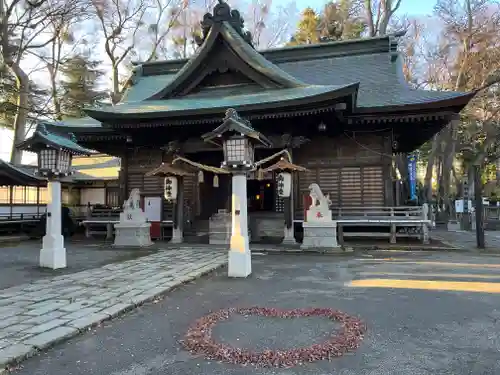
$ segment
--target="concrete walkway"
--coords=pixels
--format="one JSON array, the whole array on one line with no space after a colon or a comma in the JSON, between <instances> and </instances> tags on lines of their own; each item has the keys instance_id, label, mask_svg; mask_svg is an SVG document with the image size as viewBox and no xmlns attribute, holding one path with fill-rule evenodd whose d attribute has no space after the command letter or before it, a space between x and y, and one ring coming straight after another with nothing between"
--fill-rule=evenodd
<instances>
[{"instance_id":1,"label":"concrete walkway","mask_svg":"<svg viewBox=\"0 0 500 375\"><path fill-rule=\"evenodd\" d=\"M182 248L178 249L161 250L156 254L120 263L110 264L76 273L38 280L33 282L0 290L0 373L7 365L30 356L36 352L87 329L149 300L181 284L211 271L227 263L227 252L222 250Z\"/></svg>"},{"instance_id":2,"label":"concrete walkway","mask_svg":"<svg viewBox=\"0 0 500 375\"><path fill-rule=\"evenodd\" d=\"M465 231L457 229L453 229L451 230L432 230L431 237L433 238L458 249L472 251L480 251L477 249L476 236L476 231ZM500 231L485 231L486 251L493 252L500 252Z\"/></svg>"}]
</instances>

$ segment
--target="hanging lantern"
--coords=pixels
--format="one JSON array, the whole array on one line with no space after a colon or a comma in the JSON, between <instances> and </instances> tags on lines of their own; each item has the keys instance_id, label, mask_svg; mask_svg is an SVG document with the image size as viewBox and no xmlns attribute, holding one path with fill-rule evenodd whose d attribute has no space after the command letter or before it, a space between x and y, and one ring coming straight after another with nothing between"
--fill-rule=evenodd
<instances>
[{"instance_id":1,"label":"hanging lantern","mask_svg":"<svg viewBox=\"0 0 500 375\"><path fill-rule=\"evenodd\" d=\"M169 176L164 179L164 196L167 201L177 200L178 190L178 182L177 177L173 176Z\"/></svg>"},{"instance_id":2,"label":"hanging lantern","mask_svg":"<svg viewBox=\"0 0 500 375\"><path fill-rule=\"evenodd\" d=\"M265 180L264 179L264 173L262 169L260 167L257 171L256 175L256 179L259 181Z\"/></svg>"},{"instance_id":3,"label":"hanging lantern","mask_svg":"<svg viewBox=\"0 0 500 375\"><path fill-rule=\"evenodd\" d=\"M198 183L204 183L204 174L202 170L200 170L198 174Z\"/></svg>"},{"instance_id":4,"label":"hanging lantern","mask_svg":"<svg viewBox=\"0 0 500 375\"><path fill-rule=\"evenodd\" d=\"M213 180L213 187L218 188L219 186L219 179L218 175L215 174Z\"/></svg>"},{"instance_id":5,"label":"hanging lantern","mask_svg":"<svg viewBox=\"0 0 500 375\"><path fill-rule=\"evenodd\" d=\"M290 197L291 193L291 173L287 172L282 172L278 174L277 179L277 192L279 197L281 197L285 198Z\"/></svg>"}]
</instances>

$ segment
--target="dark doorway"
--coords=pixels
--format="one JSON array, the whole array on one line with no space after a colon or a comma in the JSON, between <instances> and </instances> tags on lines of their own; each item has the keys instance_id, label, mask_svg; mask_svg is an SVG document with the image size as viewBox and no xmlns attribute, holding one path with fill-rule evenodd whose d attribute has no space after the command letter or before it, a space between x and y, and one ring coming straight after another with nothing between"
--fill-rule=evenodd
<instances>
[{"instance_id":1,"label":"dark doorway","mask_svg":"<svg viewBox=\"0 0 500 375\"><path fill-rule=\"evenodd\" d=\"M218 186L214 186L213 182L214 178L214 174L205 172L204 182L199 183L200 209L200 214L199 219L205 220L210 218L213 214L217 213L219 209L228 209L228 202L230 201L231 189L231 175L218 175Z\"/></svg>"},{"instance_id":2,"label":"dark doorway","mask_svg":"<svg viewBox=\"0 0 500 375\"><path fill-rule=\"evenodd\" d=\"M275 191L275 184L273 180L248 180L247 183L248 209L249 212L270 212L274 211Z\"/></svg>"}]
</instances>

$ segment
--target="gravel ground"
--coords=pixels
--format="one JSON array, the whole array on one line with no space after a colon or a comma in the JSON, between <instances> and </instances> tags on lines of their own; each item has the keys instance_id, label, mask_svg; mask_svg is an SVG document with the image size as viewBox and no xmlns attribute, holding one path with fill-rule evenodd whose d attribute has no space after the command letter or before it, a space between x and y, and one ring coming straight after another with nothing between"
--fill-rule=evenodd
<instances>
[{"instance_id":1,"label":"gravel ground","mask_svg":"<svg viewBox=\"0 0 500 375\"><path fill-rule=\"evenodd\" d=\"M35 241L24 241L17 243L3 243L0 236L0 290L21 284L32 282L42 278L66 274L74 273L88 269L95 268L111 263L125 261L154 253L149 250L135 250L113 249L109 243L100 242L77 241L79 240L66 241L67 259L68 268L60 270L43 269L39 267L39 254L41 246L41 240Z\"/></svg>"}]
</instances>

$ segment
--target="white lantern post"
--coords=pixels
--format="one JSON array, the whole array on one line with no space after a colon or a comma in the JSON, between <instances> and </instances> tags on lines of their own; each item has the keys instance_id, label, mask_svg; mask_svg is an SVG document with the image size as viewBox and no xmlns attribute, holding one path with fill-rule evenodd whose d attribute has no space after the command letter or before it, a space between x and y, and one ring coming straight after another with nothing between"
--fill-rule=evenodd
<instances>
[{"instance_id":1,"label":"white lantern post","mask_svg":"<svg viewBox=\"0 0 500 375\"><path fill-rule=\"evenodd\" d=\"M247 200L247 175L254 165L254 143L260 143L266 146L270 146L270 142L266 138L251 127L249 122L239 117L235 109L228 109L222 125L210 133L203 135L205 141L215 143L223 146L224 154L224 161L221 166L232 173L232 219L230 245L228 260L228 277L244 278L250 275L252 271L251 262L251 253L249 244Z\"/></svg>"},{"instance_id":2,"label":"white lantern post","mask_svg":"<svg viewBox=\"0 0 500 375\"><path fill-rule=\"evenodd\" d=\"M71 165L73 155L90 155L91 151L78 145L72 134L68 137L49 133L44 124L39 124L33 136L21 143L17 148L38 153L38 167L37 174L48 179L49 200L47 205L46 224L46 233L42 241L39 263L41 267L53 269L66 268L67 264L66 259L66 250L64 244L64 238L62 234L61 209L62 204L61 195L61 183L60 178L72 174Z\"/></svg>"},{"instance_id":3,"label":"white lantern post","mask_svg":"<svg viewBox=\"0 0 500 375\"><path fill-rule=\"evenodd\" d=\"M249 140L243 136L232 136L224 141L224 160L223 165L232 170L232 196L231 213L232 217L228 272L228 277L246 277L251 274L251 253L249 244L248 225L247 192L247 174L253 163L253 148Z\"/></svg>"}]
</instances>

